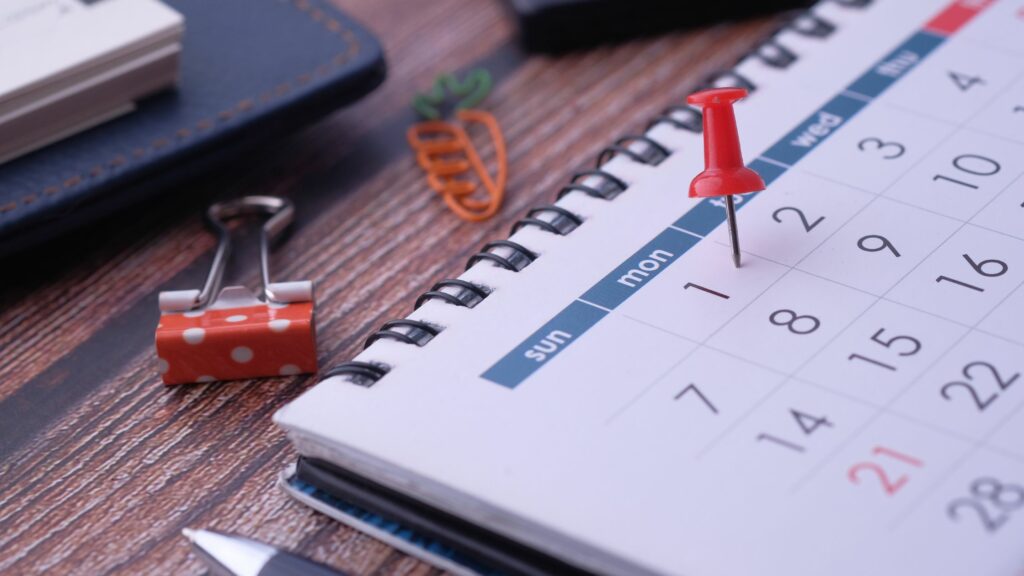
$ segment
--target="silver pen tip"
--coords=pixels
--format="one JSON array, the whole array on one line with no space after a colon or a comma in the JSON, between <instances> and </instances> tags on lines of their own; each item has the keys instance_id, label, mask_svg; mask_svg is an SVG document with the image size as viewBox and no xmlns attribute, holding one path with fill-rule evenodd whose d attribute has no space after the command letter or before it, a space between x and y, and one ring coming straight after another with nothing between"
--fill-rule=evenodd
<instances>
[{"instance_id":1,"label":"silver pen tip","mask_svg":"<svg viewBox=\"0 0 1024 576\"><path fill-rule=\"evenodd\" d=\"M197 531L189 528L183 528L181 532L183 536L189 540L190 542L194 542L198 534Z\"/></svg>"}]
</instances>

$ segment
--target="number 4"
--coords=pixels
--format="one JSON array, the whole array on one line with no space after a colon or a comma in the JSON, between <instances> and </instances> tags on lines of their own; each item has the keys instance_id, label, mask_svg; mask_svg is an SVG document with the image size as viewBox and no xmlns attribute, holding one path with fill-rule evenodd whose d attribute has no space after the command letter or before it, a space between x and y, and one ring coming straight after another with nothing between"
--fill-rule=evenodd
<instances>
[{"instance_id":1,"label":"number 4","mask_svg":"<svg viewBox=\"0 0 1024 576\"><path fill-rule=\"evenodd\" d=\"M811 434L821 426L831 427L834 425L824 417L816 417L791 408L790 412L803 432L807 435Z\"/></svg>"},{"instance_id":2,"label":"number 4","mask_svg":"<svg viewBox=\"0 0 1024 576\"><path fill-rule=\"evenodd\" d=\"M964 74L953 71L949 71L948 76L960 90L966 92L974 86L977 85L984 85L985 81L981 77Z\"/></svg>"},{"instance_id":3,"label":"number 4","mask_svg":"<svg viewBox=\"0 0 1024 576\"><path fill-rule=\"evenodd\" d=\"M789 409L789 411L802 431L806 435L812 435L820 426L831 427L834 425L825 416L817 417L800 411L795 409ZM765 433L761 433L755 438L759 441L769 441L779 445L801 453L805 451L805 447L789 440Z\"/></svg>"}]
</instances>

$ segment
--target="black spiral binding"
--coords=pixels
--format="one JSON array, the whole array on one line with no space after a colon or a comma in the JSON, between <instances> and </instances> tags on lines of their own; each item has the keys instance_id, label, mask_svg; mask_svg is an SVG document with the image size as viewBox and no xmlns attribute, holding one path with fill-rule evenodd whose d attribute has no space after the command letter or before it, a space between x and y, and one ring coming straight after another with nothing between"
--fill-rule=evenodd
<instances>
[{"instance_id":1,"label":"black spiral binding","mask_svg":"<svg viewBox=\"0 0 1024 576\"><path fill-rule=\"evenodd\" d=\"M558 192L557 200L574 191L609 202L627 189L627 183L601 168L616 155L623 155L642 164L657 165L671 154L666 147L645 134L624 136L603 149L598 155L595 169L575 173L570 182ZM768 67L786 69L798 58L793 52L776 42L775 37L781 30L790 30L807 37L826 38L835 31L836 25L808 11L796 16L751 52L741 57L737 62L752 56ZM466 270L484 260L512 272L519 272L536 260L537 254L512 240L497 240L488 243L468 260ZM441 300L460 307L473 308L489 295L490 288L460 279L444 279L416 299L415 309L432 300ZM552 234L567 235L585 222L583 218L560 206L549 204L533 208L511 228L513 234L528 225ZM382 338L422 347L439 334L442 328L423 321L399 319L387 322L366 340L364 349ZM321 380L340 375L347 376L352 383L370 387L391 370L387 363L350 361L331 368L321 375ZM674 105L666 109L648 123L646 131L661 123L695 133L703 131L700 111L684 105ZM718 87L741 87L753 93L758 86L734 70L725 70L709 77L694 91ZM830 0L845 7L861 8L869 5L872 0ZM599 180L597 184L583 184L579 182L587 178ZM493 253L494 249L504 249L505 256ZM546 213L550 219L544 220L537 217Z\"/></svg>"}]
</instances>

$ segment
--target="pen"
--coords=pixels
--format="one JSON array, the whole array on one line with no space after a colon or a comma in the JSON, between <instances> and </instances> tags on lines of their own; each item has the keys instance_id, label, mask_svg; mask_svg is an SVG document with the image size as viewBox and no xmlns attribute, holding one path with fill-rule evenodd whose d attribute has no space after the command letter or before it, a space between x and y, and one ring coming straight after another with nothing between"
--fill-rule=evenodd
<instances>
[{"instance_id":1,"label":"pen","mask_svg":"<svg viewBox=\"0 0 1024 576\"><path fill-rule=\"evenodd\" d=\"M182 533L194 546L198 556L202 558L214 574L225 576L294 576L298 575L321 576L346 576L343 572L337 571L327 566L250 539L204 530L183 529Z\"/></svg>"}]
</instances>

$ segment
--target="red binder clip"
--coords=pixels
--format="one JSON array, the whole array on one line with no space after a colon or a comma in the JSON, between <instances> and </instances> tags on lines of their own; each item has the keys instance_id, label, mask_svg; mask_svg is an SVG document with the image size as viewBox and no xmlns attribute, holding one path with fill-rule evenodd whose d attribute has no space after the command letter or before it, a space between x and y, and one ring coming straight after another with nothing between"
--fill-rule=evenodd
<instances>
[{"instance_id":1,"label":"red binder clip","mask_svg":"<svg viewBox=\"0 0 1024 576\"><path fill-rule=\"evenodd\" d=\"M316 372L317 367L314 316L313 288L311 281L271 282L269 270L269 247L272 240L286 230L293 220L294 208L290 200L269 196L251 196L211 205L206 214L208 223L217 233L219 240L212 266L202 289L161 292L159 296L161 315L156 332L156 349L163 382L168 385ZM260 269L262 288L262 299L242 285L220 288L230 249L230 234L225 224L226 220L249 215L269 215L260 232Z\"/></svg>"}]
</instances>

